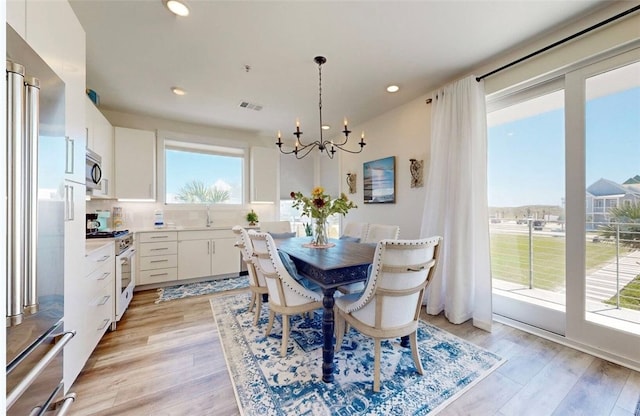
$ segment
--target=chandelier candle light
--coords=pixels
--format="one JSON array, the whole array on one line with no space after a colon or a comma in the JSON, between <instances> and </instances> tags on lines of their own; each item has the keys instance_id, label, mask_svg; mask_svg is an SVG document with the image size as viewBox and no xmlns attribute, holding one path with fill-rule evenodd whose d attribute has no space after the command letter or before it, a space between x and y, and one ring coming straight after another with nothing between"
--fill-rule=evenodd
<instances>
[{"instance_id":1,"label":"chandelier candle light","mask_svg":"<svg viewBox=\"0 0 640 416\"><path fill-rule=\"evenodd\" d=\"M297 159L301 159L310 153L316 146L320 152L325 152L332 160L337 149L351 153L358 153L362 152L363 148L366 144L364 141L364 132L362 132L359 144L360 150L349 150L344 147L347 143L351 132L348 128L347 118L344 119L344 129L342 132L345 136L344 141L337 143L330 140L324 140L323 135L322 100L322 79L321 66L326 62L326 58L322 56L316 56L313 61L318 64L319 80L319 111L320 133L319 140L304 144L300 138L303 133L300 129L300 125L299 120L296 120L296 131L292 134L296 136L296 140L294 149L289 151L283 150L280 131L278 131L278 141L275 143L283 154L294 154Z\"/></svg>"},{"instance_id":2,"label":"chandelier candle light","mask_svg":"<svg viewBox=\"0 0 640 416\"><path fill-rule=\"evenodd\" d=\"M301 208L303 216L309 217L315 219L315 235L312 245L316 247L329 247L331 246L328 240L327 229L327 220L330 215L337 214L346 215L350 209L358 207L351 201L347 197L343 192L338 199L332 199L330 195L326 194L322 187L315 187L312 192L310 197L305 196L299 192L291 192L290 196L294 201L292 207L297 208Z\"/></svg>"}]
</instances>

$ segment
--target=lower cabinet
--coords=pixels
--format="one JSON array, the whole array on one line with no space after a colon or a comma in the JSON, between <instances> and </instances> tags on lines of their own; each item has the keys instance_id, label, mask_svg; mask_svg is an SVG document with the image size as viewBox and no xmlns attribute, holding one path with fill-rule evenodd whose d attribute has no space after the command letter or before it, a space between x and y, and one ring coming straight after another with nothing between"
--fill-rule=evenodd
<instances>
[{"instance_id":1,"label":"lower cabinet","mask_svg":"<svg viewBox=\"0 0 640 416\"><path fill-rule=\"evenodd\" d=\"M65 348L64 352L65 382L71 384L75 380L112 321L115 305L114 293L115 287L115 245L111 243L90 252L85 256L84 265L85 276L81 282L77 282L81 291L72 299L65 299L65 302L73 302L75 313L82 317L82 325L75 327L76 334Z\"/></svg>"},{"instance_id":2,"label":"lower cabinet","mask_svg":"<svg viewBox=\"0 0 640 416\"><path fill-rule=\"evenodd\" d=\"M177 271L177 232L173 231L159 231L157 232L148 232L140 233L138 239L139 269L137 285L142 285L158 283L177 280L178 276Z\"/></svg>"},{"instance_id":3,"label":"lower cabinet","mask_svg":"<svg viewBox=\"0 0 640 416\"><path fill-rule=\"evenodd\" d=\"M202 231L178 231L178 280L212 276L238 274L240 270L240 254L235 244L237 240L235 234L230 230L206 230Z\"/></svg>"}]
</instances>

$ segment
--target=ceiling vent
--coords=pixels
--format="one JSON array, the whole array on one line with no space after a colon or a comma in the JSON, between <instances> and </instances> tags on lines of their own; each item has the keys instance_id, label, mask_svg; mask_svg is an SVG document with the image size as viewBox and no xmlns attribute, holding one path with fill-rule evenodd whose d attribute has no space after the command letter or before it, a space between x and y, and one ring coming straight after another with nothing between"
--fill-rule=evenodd
<instances>
[{"instance_id":1,"label":"ceiling vent","mask_svg":"<svg viewBox=\"0 0 640 416\"><path fill-rule=\"evenodd\" d=\"M241 101L239 105L242 108L244 108L256 111L261 111L263 107L263 106L245 101Z\"/></svg>"}]
</instances>

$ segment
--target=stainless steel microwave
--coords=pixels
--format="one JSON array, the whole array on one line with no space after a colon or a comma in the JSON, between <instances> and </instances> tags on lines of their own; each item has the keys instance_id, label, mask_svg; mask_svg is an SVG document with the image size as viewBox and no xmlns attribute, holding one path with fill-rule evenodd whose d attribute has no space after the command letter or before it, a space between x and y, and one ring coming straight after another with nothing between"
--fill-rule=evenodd
<instances>
[{"instance_id":1,"label":"stainless steel microwave","mask_svg":"<svg viewBox=\"0 0 640 416\"><path fill-rule=\"evenodd\" d=\"M101 190L101 184L102 175L101 160L102 162L101 156L87 148L86 151L86 165L85 169L86 173L86 187L87 191L92 190Z\"/></svg>"}]
</instances>

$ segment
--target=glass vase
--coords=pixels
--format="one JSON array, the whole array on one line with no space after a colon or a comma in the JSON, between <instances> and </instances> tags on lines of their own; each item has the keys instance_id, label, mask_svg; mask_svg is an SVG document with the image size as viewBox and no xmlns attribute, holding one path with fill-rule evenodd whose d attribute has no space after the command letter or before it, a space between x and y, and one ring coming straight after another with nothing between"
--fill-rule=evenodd
<instances>
[{"instance_id":1,"label":"glass vase","mask_svg":"<svg viewBox=\"0 0 640 416\"><path fill-rule=\"evenodd\" d=\"M328 244L327 223L326 219L316 218L315 221L315 233L314 237L313 244L317 246L323 246Z\"/></svg>"}]
</instances>

